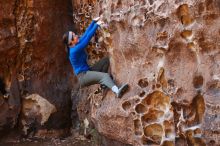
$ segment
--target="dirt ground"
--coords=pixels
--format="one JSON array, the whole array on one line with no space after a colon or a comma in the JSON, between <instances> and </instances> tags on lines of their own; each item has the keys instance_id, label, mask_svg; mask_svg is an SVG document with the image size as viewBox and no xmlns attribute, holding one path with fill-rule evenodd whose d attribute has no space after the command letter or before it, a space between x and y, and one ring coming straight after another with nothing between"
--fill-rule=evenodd
<instances>
[{"instance_id":1,"label":"dirt ground","mask_svg":"<svg viewBox=\"0 0 220 146\"><path fill-rule=\"evenodd\" d=\"M74 130L72 134L70 136L63 138L39 138L35 137L27 138L22 138L15 133L8 136L2 137L0 137L0 146L101 146L100 137L96 130L90 130L85 137L83 134L84 133L79 132L79 130Z\"/></svg>"},{"instance_id":2,"label":"dirt ground","mask_svg":"<svg viewBox=\"0 0 220 146\"><path fill-rule=\"evenodd\" d=\"M16 140L6 141L0 142L0 146L99 146L99 144L95 141L92 139L88 139L86 138L82 135L81 135L77 137L72 137L72 136L65 138L61 138L43 139L33 139L35 138L29 139Z\"/></svg>"}]
</instances>

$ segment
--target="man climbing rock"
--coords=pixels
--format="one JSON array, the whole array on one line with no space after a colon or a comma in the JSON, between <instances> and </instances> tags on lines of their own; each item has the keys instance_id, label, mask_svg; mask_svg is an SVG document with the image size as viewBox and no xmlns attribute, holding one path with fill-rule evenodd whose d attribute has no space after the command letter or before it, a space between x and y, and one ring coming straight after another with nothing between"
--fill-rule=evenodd
<instances>
[{"instance_id":1,"label":"man climbing rock","mask_svg":"<svg viewBox=\"0 0 220 146\"><path fill-rule=\"evenodd\" d=\"M98 17L94 19L93 20L82 36L80 37L73 32L71 31L66 32L63 37L64 44L65 44L69 60L74 70L74 72L77 77L79 81L80 86L83 87L95 84L100 84L105 86L109 88L115 93L118 98L122 97L122 96L128 88L128 84L124 84L119 89L115 84L110 75L109 73L108 75L109 60L108 58L104 58L102 59L93 66L90 67L87 63L87 60L88 56L86 52L86 48L96 31L103 23L100 19L100 17Z\"/></svg>"}]
</instances>

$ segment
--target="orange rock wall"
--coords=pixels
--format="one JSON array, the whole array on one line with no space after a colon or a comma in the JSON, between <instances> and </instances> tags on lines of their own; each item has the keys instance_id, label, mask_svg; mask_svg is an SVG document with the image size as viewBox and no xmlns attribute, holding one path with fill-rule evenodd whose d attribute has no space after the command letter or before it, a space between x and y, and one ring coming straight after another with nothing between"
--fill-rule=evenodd
<instances>
[{"instance_id":1,"label":"orange rock wall","mask_svg":"<svg viewBox=\"0 0 220 146\"><path fill-rule=\"evenodd\" d=\"M161 145L165 146L180 145L220 145L219 117L220 73L219 69L220 59L219 47L220 25L220 4L219 0L171 0L167 1L161 0L83 0L62 1L53 0L43 1L23 0L15 1L6 2L0 1L0 76L6 85L7 95L0 95L0 130L8 131L19 123L25 128L26 134L46 135L53 135L53 129L69 128L71 124L70 115L71 108L70 89L76 89L76 80L73 76L72 68L66 58L61 38L64 32L72 29L81 35L93 17L102 15L105 25L98 32L88 48L89 60L91 64L106 55L110 56L111 66L111 71L117 84L128 83L130 87L129 92L124 95L122 99L117 99L112 92L104 92L96 86L73 91L72 98L75 103L79 96L81 100L78 106L78 112L81 120L88 118L103 136L111 139L136 146L151 145ZM44 103L51 106L48 112L43 108ZM30 116L26 113L33 113L34 116Z\"/></svg>"},{"instance_id":2,"label":"orange rock wall","mask_svg":"<svg viewBox=\"0 0 220 146\"><path fill-rule=\"evenodd\" d=\"M62 36L64 32L70 29L73 29L72 5L71 1L65 0L67 1L50 0L46 1L38 0L16 0L6 1L0 1L0 76L6 85L6 89L9 95L6 97L0 95L0 116L0 130L4 130L8 131L20 122L21 126L23 122L20 118L28 115L24 115L21 110L21 105L28 103L24 101L26 97L33 94L37 94L56 107L57 111L49 116L48 121L43 125L39 122L43 117L40 115L36 116L32 113L31 117L25 121L28 126L26 130L28 130L27 134L33 131L33 129L58 129L69 128L71 125L70 115L71 109L71 100L70 98L71 90L75 81L72 69L67 59L62 42Z\"/></svg>"},{"instance_id":3,"label":"orange rock wall","mask_svg":"<svg viewBox=\"0 0 220 146\"><path fill-rule=\"evenodd\" d=\"M105 22L104 27L100 29L97 35L101 38L98 42L100 47L99 52L102 51L110 56L111 64L111 70L117 84L127 83L131 86L129 92L121 99L117 99L111 91L104 95L97 85L82 90L81 94L83 99L80 103L78 109L81 119L89 117L99 131L101 133L109 138L137 146L150 145L220 145L219 125L220 121L219 117L220 73L219 67L220 59L219 43L220 29L220 2L216 0L189 1L185 0L180 1L176 0L170 1L158 0L154 1L142 0L118 0L114 1L108 0L101 0L99 1L84 1L79 4L75 1L75 8L79 11L84 4L90 3L95 8L92 12L91 17L102 15ZM74 21L77 24L83 23L85 16L75 11L74 16L83 17L81 22ZM93 58L100 59L99 55L93 54ZM82 11L85 12L90 10L88 8ZM97 51L97 47L93 47L93 50ZM88 25L81 25L85 28ZM93 51L89 49L89 54Z\"/></svg>"}]
</instances>

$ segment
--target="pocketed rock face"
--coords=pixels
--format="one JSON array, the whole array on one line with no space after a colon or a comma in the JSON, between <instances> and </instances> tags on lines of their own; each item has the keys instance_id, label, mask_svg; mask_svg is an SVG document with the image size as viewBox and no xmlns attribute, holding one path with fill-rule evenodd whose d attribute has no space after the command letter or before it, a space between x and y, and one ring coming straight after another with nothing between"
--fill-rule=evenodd
<instances>
[{"instance_id":1,"label":"pocketed rock face","mask_svg":"<svg viewBox=\"0 0 220 146\"><path fill-rule=\"evenodd\" d=\"M14 11L16 18L17 33L19 40L19 47L20 53L17 57L19 61L18 66L17 75L20 85L22 97L26 97L34 93L41 95L43 97L56 107L57 111L51 115L44 127L51 129L53 128L58 130L69 127L71 125L70 118L71 105L70 102L71 88L72 90L71 80L74 81L72 77L72 69L66 57L62 40L63 33L69 29L72 29L72 18L70 14L72 11L71 5L71 1L67 0L62 2L57 0L50 0L46 2L41 1L25 0L20 0L22 1L17 1L15 10Z\"/></svg>"},{"instance_id":2,"label":"pocketed rock face","mask_svg":"<svg viewBox=\"0 0 220 146\"><path fill-rule=\"evenodd\" d=\"M21 122L18 116L20 114L21 104L24 98L35 93L40 95L47 100L54 106L57 108L57 111L51 115L49 119L44 119L47 120L44 125L37 128L50 129L60 129L69 128L71 124L70 116L71 106L70 100L71 90L73 88L72 83L76 82L73 78L72 69L66 58L66 54L62 42L62 34L73 27L72 18L72 5L71 0L60 1L58 0L39 1L29 0L16 0L4 1L4 0L0 2L0 76L4 81L6 85L6 89L9 95L7 99L1 97L1 111L0 122L1 120L0 130L10 131L9 129ZM42 123L35 123L35 125L39 125Z\"/></svg>"},{"instance_id":3,"label":"pocketed rock face","mask_svg":"<svg viewBox=\"0 0 220 146\"><path fill-rule=\"evenodd\" d=\"M93 16L102 15L106 24L98 33L100 40L100 45L105 47L111 58L111 70L115 80L119 85L127 82L130 86L129 92L124 95L122 99L117 99L113 93L109 92L105 95L98 90L91 93L97 86L91 87L89 95L81 92L84 98L91 99L89 103L84 100L81 101L78 109L82 119L89 115L99 132L111 139L117 140L125 143L139 146L144 145L161 145L165 146L180 145L220 145L219 109L220 81L220 72L219 68L220 58L219 43L220 39L220 2L217 0L175 0L171 1L157 0L153 1L143 0L103 0L94 2ZM87 112L83 112L85 108L87 108ZM85 1L86 4L92 1ZM79 9L79 5L74 7Z\"/></svg>"}]
</instances>

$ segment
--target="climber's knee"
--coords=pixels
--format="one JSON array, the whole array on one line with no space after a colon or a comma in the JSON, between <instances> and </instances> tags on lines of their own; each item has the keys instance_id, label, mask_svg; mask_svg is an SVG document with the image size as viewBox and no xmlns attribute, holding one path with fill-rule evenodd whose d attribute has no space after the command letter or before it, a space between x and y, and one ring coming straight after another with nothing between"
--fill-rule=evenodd
<instances>
[{"instance_id":1,"label":"climber's knee","mask_svg":"<svg viewBox=\"0 0 220 146\"><path fill-rule=\"evenodd\" d=\"M110 88L114 86L115 85L113 81L108 73L103 73L103 77L100 83L101 84L103 84Z\"/></svg>"}]
</instances>

